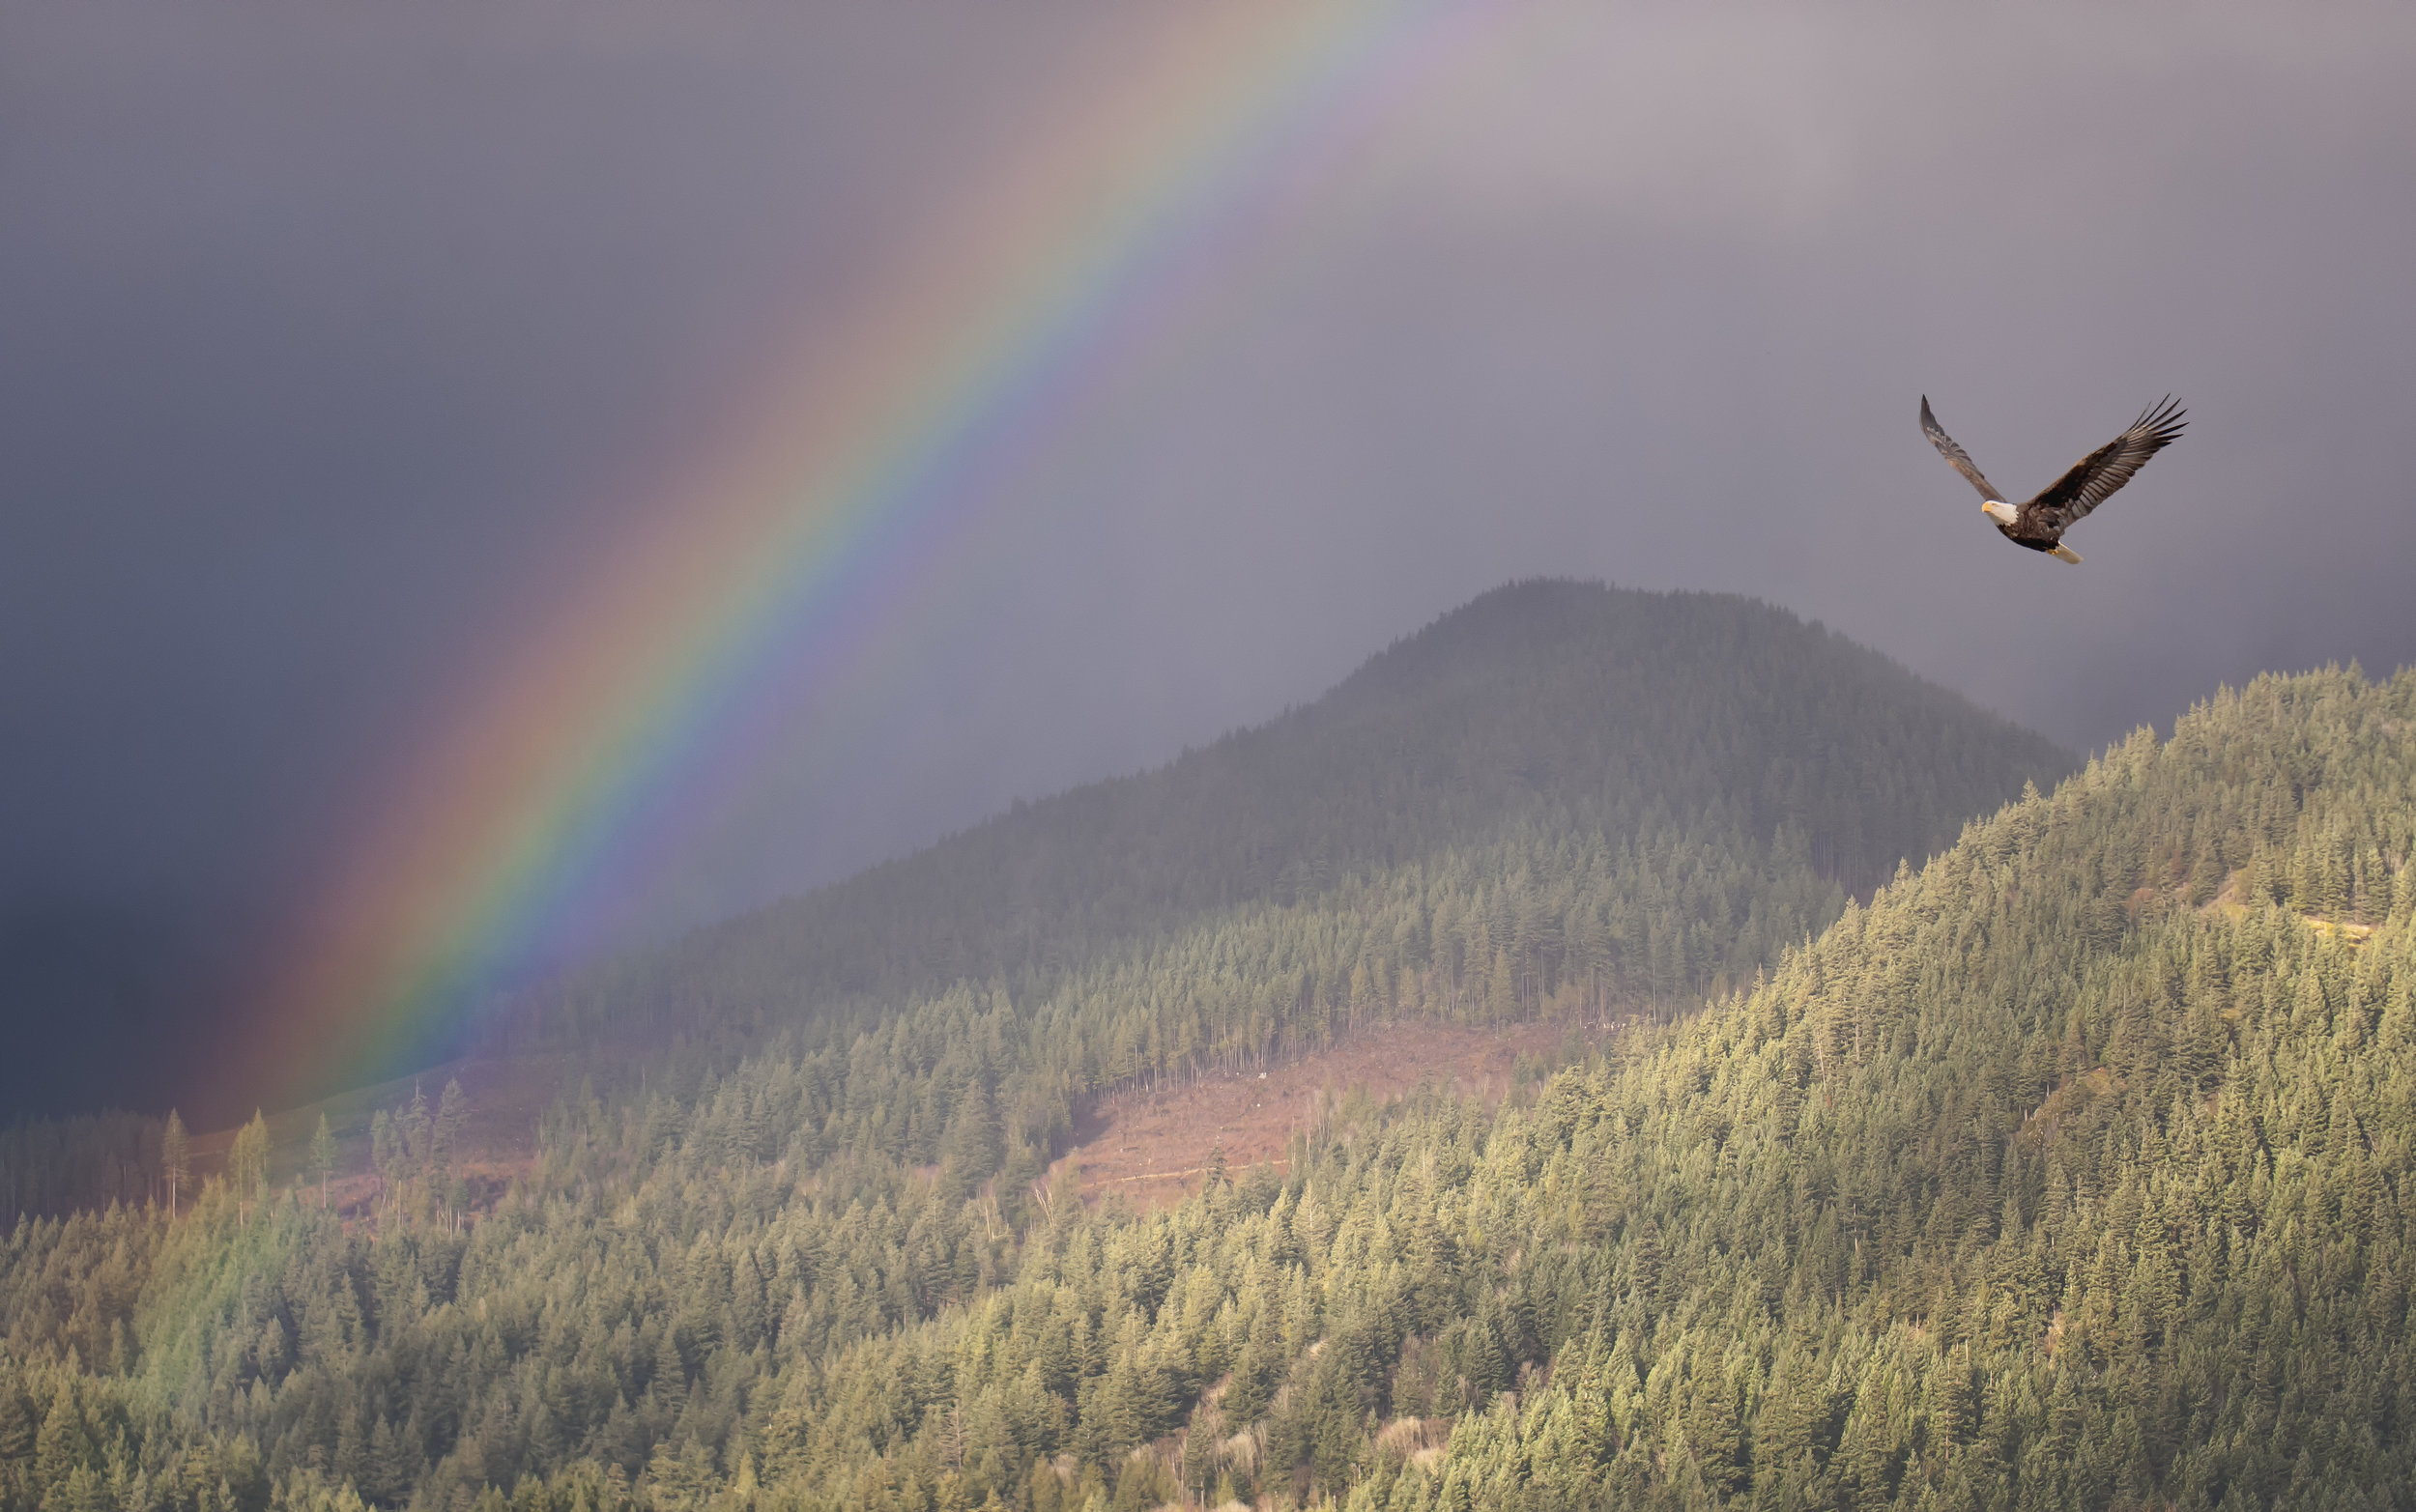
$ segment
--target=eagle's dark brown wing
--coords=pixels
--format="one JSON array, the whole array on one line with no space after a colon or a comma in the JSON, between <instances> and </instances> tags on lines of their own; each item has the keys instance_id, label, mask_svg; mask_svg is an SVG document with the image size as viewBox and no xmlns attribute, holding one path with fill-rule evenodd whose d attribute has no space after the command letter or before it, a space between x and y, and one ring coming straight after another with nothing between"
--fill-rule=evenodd
<instances>
[{"instance_id":1,"label":"eagle's dark brown wing","mask_svg":"<svg viewBox=\"0 0 2416 1512\"><path fill-rule=\"evenodd\" d=\"M2114 441L2090 453L2036 498L2022 506L2020 528L2042 527L2056 536L2082 519L2131 479L2147 459L2177 437L2185 426L2184 412L2168 396L2159 406L2150 408Z\"/></svg>"},{"instance_id":2,"label":"eagle's dark brown wing","mask_svg":"<svg viewBox=\"0 0 2416 1512\"><path fill-rule=\"evenodd\" d=\"M2005 498L1985 478L1963 448L1948 436L1937 422L1925 395L1921 398L1920 420L1924 434L1947 462L1978 490L1985 499L2001 500Z\"/></svg>"}]
</instances>

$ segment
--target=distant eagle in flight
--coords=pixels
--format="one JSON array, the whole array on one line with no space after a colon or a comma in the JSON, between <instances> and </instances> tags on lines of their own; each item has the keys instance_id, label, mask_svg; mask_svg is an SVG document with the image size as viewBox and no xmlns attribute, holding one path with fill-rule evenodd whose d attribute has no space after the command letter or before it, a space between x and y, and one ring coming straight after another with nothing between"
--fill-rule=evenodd
<instances>
[{"instance_id":1,"label":"distant eagle in flight","mask_svg":"<svg viewBox=\"0 0 2416 1512\"><path fill-rule=\"evenodd\" d=\"M2175 439L2184 427L2184 413L2168 395L2159 407L2151 407L2118 437L2085 457L2051 486L2027 502L2013 505L1985 478L1963 448L1941 428L1923 395L1919 416L1924 433L1947 462L1983 495L1983 508L2003 534L2018 545L2077 564L2084 558L2060 542L2065 531L2121 488L2153 454Z\"/></svg>"}]
</instances>

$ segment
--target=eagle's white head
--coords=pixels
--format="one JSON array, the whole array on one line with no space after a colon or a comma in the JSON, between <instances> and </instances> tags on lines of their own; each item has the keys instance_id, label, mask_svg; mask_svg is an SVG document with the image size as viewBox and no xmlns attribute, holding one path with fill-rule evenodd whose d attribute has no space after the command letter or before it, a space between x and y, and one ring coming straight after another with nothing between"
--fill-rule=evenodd
<instances>
[{"instance_id":1,"label":"eagle's white head","mask_svg":"<svg viewBox=\"0 0 2416 1512\"><path fill-rule=\"evenodd\" d=\"M2000 525L2008 528L2016 524L2017 512L2014 506L2003 500L1998 499L1991 499L1984 502L1981 506L1984 512Z\"/></svg>"}]
</instances>

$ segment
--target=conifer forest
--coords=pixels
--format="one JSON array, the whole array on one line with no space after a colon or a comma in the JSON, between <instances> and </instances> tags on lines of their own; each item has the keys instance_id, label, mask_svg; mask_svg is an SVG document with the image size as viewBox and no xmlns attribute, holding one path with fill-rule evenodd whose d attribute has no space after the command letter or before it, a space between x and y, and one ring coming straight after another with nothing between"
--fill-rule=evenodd
<instances>
[{"instance_id":1,"label":"conifer forest","mask_svg":"<svg viewBox=\"0 0 2416 1512\"><path fill-rule=\"evenodd\" d=\"M479 1028L477 1056L552 1055L568 1068L508 1183L468 1180L470 1096L446 1078L287 1139L258 1119L198 1156L182 1123L115 1114L0 1130L0 1508L10 1512L1128 1512L1171 1506L1470 1512L1474 1509L2416 1509L2416 671L2375 682L2355 669L2258 677L2084 762L1819 627L1744 599L1531 582L1495 591L1386 650L1324 699L1147 772L1036 802L848 881L551 982ZM1178 1202L1087 1201L1060 1162L1086 1109L1118 1093L1260 1069L1421 1022L1530 1026L1563 1047L1492 1098L1442 1085L1325 1104L1280 1161L1215 1161Z\"/></svg>"}]
</instances>

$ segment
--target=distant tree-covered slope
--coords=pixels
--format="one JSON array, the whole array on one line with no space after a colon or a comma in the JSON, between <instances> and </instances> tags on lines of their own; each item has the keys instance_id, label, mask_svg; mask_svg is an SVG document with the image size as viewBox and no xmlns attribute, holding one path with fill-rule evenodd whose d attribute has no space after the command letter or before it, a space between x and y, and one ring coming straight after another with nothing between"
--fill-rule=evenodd
<instances>
[{"instance_id":1,"label":"distant tree-covered slope","mask_svg":"<svg viewBox=\"0 0 2416 1512\"><path fill-rule=\"evenodd\" d=\"M144 1208L18 1225L0 1253L0 1505L49 1508L512 1508L519 1512L1140 1508L1230 1499L1409 1511L1470 1508L2404 1508L2416 1503L2416 1349L2407 1325L2416 1214L2416 672L2378 686L2337 672L2259 680L1970 828L1946 854L1896 877L1759 983L1498 1110L1438 1098L1341 1114L1297 1146L1287 1173L1258 1168L1149 1218L964 1176L990 1157L982 1082L967 1087L935 1177L903 1162L820 1051L766 1053L665 1096L567 1098L545 1123L538 1171L466 1231L438 1202L442 1172L400 1164L381 1221L344 1229L300 1195L211 1188L179 1223ZM855 1075L928 1046L863 1036ZM977 1044L1024 1016L998 1007L959 1026Z\"/></svg>"},{"instance_id":2,"label":"distant tree-covered slope","mask_svg":"<svg viewBox=\"0 0 2416 1512\"><path fill-rule=\"evenodd\" d=\"M675 1039L720 1059L778 1046L811 1062L826 1141L915 1164L985 1150L961 1175L1027 1177L1057 1151L1081 1098L1137 1080L1312 1049L1363 1025L1407 1014L1472 1022L1674 1010L1750 980L1905 857L1926 857L1965 820L2067 767L2054 746L1792 614L1737 596L1648 593L1539 581L1490 592L1382 653L1318 702L1137 777L1103 783L1029 806L848 882L585 971L503 1018L498 1041L659 1050ZM45 1212L142 1188L68 1178L49 1128L0 1141L0 1194Z\"/></svg>"},{"instance_id":3,"label":"distant tree-covered slope","mask_svg":"<svg viewBox=\"0 0 2416 1512\"><path fill-rule=\"evenodd\" d=\"M2071 769L2052 744L1790 613L1731 595L1641 592L1569 581L1517 583L1482 596L1382 652L1318 701L1138 776L1102 782L1028 806L847 881L584 975L551 997L541 1017L558 1032L675 1019L691 1036L725 1021L854 1030L961 982L1002 983L1023 997L1053 988L1072 971L1241 909L1298 905L1363 878L1527 835L1615 843L1653 836L1793 889L1813 877L1855 893L1947 842L1966 819ZM1671 990L1697 991L1730 964L1724 948L1715 966L1681 973ZM1726 932L1727 917L1695 920Z\"/></svg>"}]
</instances>

